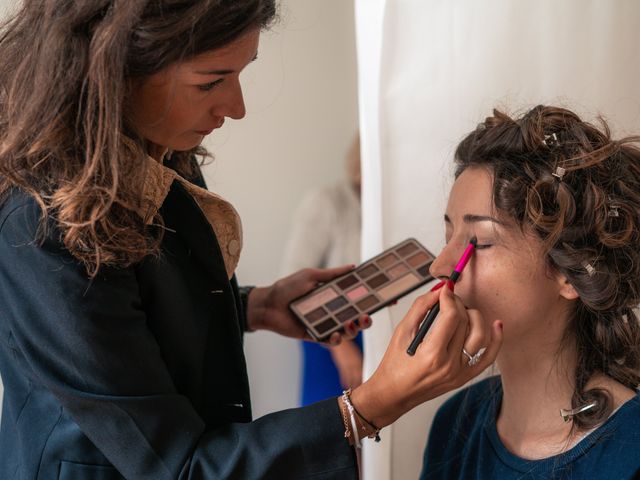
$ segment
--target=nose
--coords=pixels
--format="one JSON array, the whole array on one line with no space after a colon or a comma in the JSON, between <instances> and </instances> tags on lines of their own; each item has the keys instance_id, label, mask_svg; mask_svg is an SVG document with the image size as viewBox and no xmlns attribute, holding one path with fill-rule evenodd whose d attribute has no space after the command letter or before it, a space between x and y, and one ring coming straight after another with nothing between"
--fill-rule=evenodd
<instances>
[{"instance_id":1,"label":"nose","mask_svg":"<svg viewBox=\"0 0 640 480\"><path fill-rule=\"evenodd\" d=\"M444 246L444 247L440 253L432 263L429 270L431 275L435 278L449 277L453 271L459 258L464 251L465 246L458 243L450 242Z\"/></svg>"},{"instance_id":2,"label":"nose","mask_svg":"<svg viewBox=\"0 0 640 480\"><path fill-rule=\"evenodd\" d=\"M239 78L236 78L229 93L229 97L228 101L227 110L228 110L225 116L237 120L242 119L246 114L246 109L243 96L242 87L240 83Z\"/></svg>"}]
</instances>

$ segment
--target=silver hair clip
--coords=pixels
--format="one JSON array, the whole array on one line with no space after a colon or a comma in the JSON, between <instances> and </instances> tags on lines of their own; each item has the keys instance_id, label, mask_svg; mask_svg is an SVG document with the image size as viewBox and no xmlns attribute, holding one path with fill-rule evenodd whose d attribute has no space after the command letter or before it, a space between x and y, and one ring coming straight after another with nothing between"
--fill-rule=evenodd
<instances>
[{"instance_id":1,"label":"silver hair clip","mask_svg":"<svg viewBox=\"0 0 640 480\"><path fill-rule=\"evenodd\" d=\"M587 262L583 263L583 266L587 272L587 273L589 277L593 277L595 275L596 271L594 267L589 263L585 263Z\"/></svg>"},{"instance_id":2,"label":"silver hair clip","mask_svg":"<svg viewBox=\"0 0 640 480\"><path fill-rule=\"evenodd\" d=\"M558 138L556 133L553 133L548 135L544 135L544 138L542 142L545 146L550 147L552 147L557 146L558 142Z\"/></svg>"},{"instance_id":3,"label":"silver hair clip","mask_svg":"<svg viewBox=\"0 0 640 480\"><path fill-rule=\"evenodd\" d=\"M565 409L560 409L560 413L564 421L567 422L572 419L572 417L585 411L589 410L593 408L598 404L595 401L591 403L574 409L567 410Z\"/></svg>"},{"instance_id":4,"label":"silver hair clip","mask_svg":"<svg viewBox=\"0 0 640 480\"><path fill-rule=\"evenodd\" d=\"M619 211L620 205L616 204L613 200L611 196L608 196L609 206L609 210L607 215L610 217L619 217L620 215Z\"/></svg>"},{"instance_id":5,"label":"silver hair clip","mask_svg":"<svg viewBox=\"0 0 640 480\"><path fill-rule=\"evenodd\" d=\"M566 169L558 166L555 171L551 175L557 178L561 181L562 181L564 176L566 172Z\"/></svg>"},{"instance_id":6,"label":"silver hair clip","mask_svg":"<svg viewBox=\"0 0 640 480\"><path fill-rule=\"evenodd\" d=\"M617 205L611 205L610 209L608 212L608 216L611 217L618 217L620 216L618 208L620 207Z\"/></svg>"}]
</instances>

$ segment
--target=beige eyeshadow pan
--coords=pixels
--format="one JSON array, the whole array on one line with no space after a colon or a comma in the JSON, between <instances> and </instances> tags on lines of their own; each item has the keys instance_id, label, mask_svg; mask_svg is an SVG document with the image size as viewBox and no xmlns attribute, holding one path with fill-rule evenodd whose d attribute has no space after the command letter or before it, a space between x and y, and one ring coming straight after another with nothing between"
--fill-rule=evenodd
<instances>
[{"instance_id":1,"label":"beige eyeshadow pan","mask_svg":"<svg viewBox=\"0 0 640 480\"><path fill-rule=\"evenodd\" d=\"M410 273L396 280L378 291L378 295L384 300L388 300L391 299L404 290L420 282L420 278L416 275L412 273Z\"/></svg>"},{"instance_id":2,"label":"beige eyeshadow pan","mask_svg":"<svg viewBox=\"0 0 640 480\"><path fill-rule=\"evenodd\" d=\"M327 288L322 290L318 291L313 295L303 301L299 303L297 307L301 314L305 315L320 306L332 300L338 296L337 292L332 288Z\"/></svg>"},{"instance_id":3,"label":"beige eyeshadow pan","mask_svg":"<svg viewBox=\"0 0 640 480\"><path fill-rule=\"evenodd\" d=\"M384 269L392 265L398 261L398 257L394 254L393 253L389 253L381 258L376 262L379 266L380 268Z\"/></svg>"},{"instance_id":4,"label":"beige eyeshadow pan","mask_svg":"<svg viewBox=\"0 0 640 480\"><path fill-rule=\"evenodd\" d=\"M405 264L401 263L397 265L388 270L388 276L392 279L398 278L408 271L409 271L409 267Z\"/></svg>"},{"instance_id":5,"label":"beige eyeshadow pan","mask_svg":"<svg viewBox=\"0 0 640 480\"><path fill-rule=\"evenodd\" d=\"M425 253L424 252L420 252L410 257L407 261L408 264L413 267L416 268L422 265L428 261L429 260L429 256Z\"/></svg>"}]
</instances>

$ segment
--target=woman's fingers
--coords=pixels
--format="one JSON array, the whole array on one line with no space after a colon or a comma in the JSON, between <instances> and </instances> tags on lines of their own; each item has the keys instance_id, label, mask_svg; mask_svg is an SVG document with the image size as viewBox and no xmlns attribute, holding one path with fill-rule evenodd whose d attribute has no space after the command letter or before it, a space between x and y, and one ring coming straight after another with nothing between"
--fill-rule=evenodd
<instances>
[{"instance_id":1,"label":"woman's fingers","mask_svg":"<svg viewBox=\"0 0 640 480\"><path fill-rule=\"evenodd\" d=\"M308 269L310 278L317 283L319 282L324 283L329 281L341 275L343 275L349 272L355 268L355 265L351 264L333 268L321 269Z\"/></svg>"},{"instance_id":2,"label":"woman's fingers","mask_svg":"<svg viewBox=\"0 0 640 480\"><path fill-rule=\"evenodd\" d=\"M468 317L461 301L453 293L447 284L437 292L440 305L440 311L438 316L431 327L426 340L431 345L444 349L443 354L448 350L450 344L461 344L467 333L468 325Z\"/></svg>"},{"instance_id":3,"label":"woman's fingers","mask_svg":"<svg viewBox=\"0 0 640 480\"><path fill-rule=\"evenodd\" d=\"M476 364L470 366L472 377L477 375L483 371L494 362L502 344L503 338L503 323L499 320L495 320L491 326L491 337L486 347L484 352L480 357Z\"/></svg>"},{"instance_id":4,"label":"woman's fingers","mask_svg":"<svg viewBox=\"0 0 640 480\"><path fill-rule=\"evenodd\" d=\"M366 314L361 314L356 321L350 321L346 322L343 326L344 331L342 335L344 339L352 339L362 330L366 329L370 327L372 323L370 316Z\"/></svg>"},{"instance_id":5,"label":"woman's fingers","mask_svg":"<svg viewBox=\"0 0 640 480\"><path fill-rule=\"evenodd\" d=\"M398 324L397 329L402 338L410 337L413 338L417 332L420 325L429 311L437 303L439 292L430 292L416 298L409 310L401 322Z\"/></svg>"},{"instance_id":6,"label":"woman's fingers","mask_svg":"<svg viewBox=\"0 0 640 480\"><path fill-rule=\"evenodd\" d=\"M478 310L470 309L466 311L469 321L468 335L463 340L461 353L464 357L465 362L477 363L478 359L484 354L488 346L492 336L489 324L488 326ZM452 348L455 352L460 344L452 342Z\"/></svg>"}]
</instances>

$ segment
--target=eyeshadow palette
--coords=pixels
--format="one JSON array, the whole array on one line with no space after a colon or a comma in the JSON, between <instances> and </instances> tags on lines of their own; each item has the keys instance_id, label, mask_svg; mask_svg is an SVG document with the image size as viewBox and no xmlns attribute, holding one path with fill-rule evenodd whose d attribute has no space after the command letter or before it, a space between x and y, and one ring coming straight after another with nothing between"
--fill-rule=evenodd
<instances>
[{"instance_id":1,"label":"eyeshadow palette","mask_svg":"<svg viewBox=\"0 0 640 480\"><path fill-rule=\"evenodd\" d=\"M357 319L361 313L372 314L433 279L429 272L429 267L435 256L416 240L410 238L386 250L377 256L365 262L350 272L320 286L316 289L293 301L289 306L292 311L306 327L312 337L318 340L324 339L335 331L340 330L345 322Z\"/></svg>"}]
</instances>

